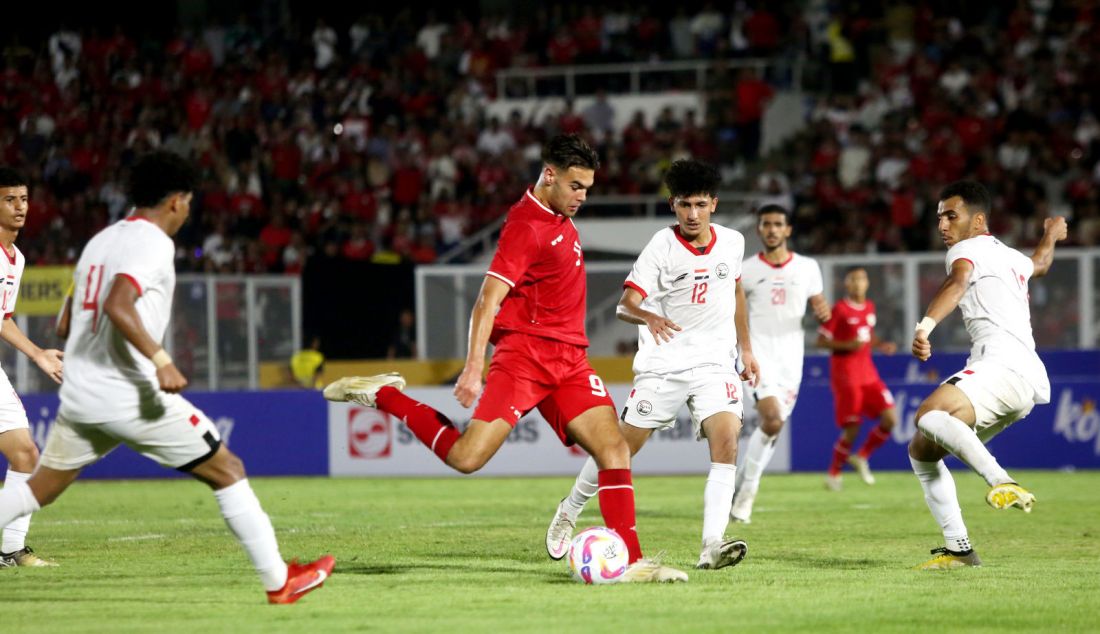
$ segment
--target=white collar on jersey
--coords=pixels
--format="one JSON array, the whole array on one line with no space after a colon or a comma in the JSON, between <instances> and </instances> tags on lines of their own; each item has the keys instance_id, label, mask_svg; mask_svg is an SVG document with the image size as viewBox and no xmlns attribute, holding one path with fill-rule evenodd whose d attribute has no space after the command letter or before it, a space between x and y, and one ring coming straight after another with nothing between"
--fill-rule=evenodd
<instances>
[{"instance_id":1,"label":"white collar on jersey","mask_svg":"<svg viewBox=\"0 0 1100 634\"><path fill-rule=\"evenodd\" d=\"M537 205L546 212L556 216L560 215L547 207L533 195L533 191L530 188L526 190L526 195Z\"/></svg>"}]
</instances>

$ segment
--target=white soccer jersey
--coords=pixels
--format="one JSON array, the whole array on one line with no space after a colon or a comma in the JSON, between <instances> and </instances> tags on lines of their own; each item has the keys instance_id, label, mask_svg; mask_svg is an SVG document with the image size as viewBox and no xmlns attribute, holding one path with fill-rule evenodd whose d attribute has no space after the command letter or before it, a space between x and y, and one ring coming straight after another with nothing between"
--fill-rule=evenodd
<instances>
[{"instance_id":1,"label":"white soccer jersey","mask_svg":"<svg viewBox=\"0 0 1100 634\"><path fill-rule=\"evenodd\" d=\"M796 390L802 376L805 336L802 323L809 298L823 292L822 274L818 263L812 259L792 252L783 264L775 265L768 262L762 252L746 259L743 264L742 285L747 300L753 353L760 365L762 375L766 381L774 381Z\"/></svg>"},{"instance_id":2,"label":"white soccer jersey","mask_svg":"<svg viewBox=\"0 0 1100 634\"><path fill-rule=\"evenodd\" d=\"M669 319L682 328L669 342L656 343L646 326L639 326L639 350L635 357L633 368L635 374L676 372L707 365L719 366L725 371L734 371L737 354L737 338L734 320L736 301L736 283L741 277L741 267L744 251L744 237L737 231L711 223L711 240L705 248L699 249L680 236L677 225L657 232L641 253L624 285L643 294L643 307Z\"/></svg>"},{"instance_id":3,"label":"white soccer jersey","mask_svg":"<svg viewBox=\"0 0 1100 634\"><path fill-rule=\"evenodd\" d=\"M1018 251L1005 245L993 236L985 234L955 243L946 253L946 270L949 275L954 262L961 259L966 260L974 267L966 290L959 304L966 328L972 340L972 346L969 364L981 360L990 360L1000 363L1018 373L1035 389L1035 403L1047 403L1050 399L1050 386L1045 367L1036 353L1030 317L1028 282L1034 271L1033 261Z\"/></svg>"},{"instance_id":4,"label":"white soccer jersey","mask_svg":"<svg viewBox=\"0 0 1100 634\"><path fill-rule=\"evenodd\" d=\"M5 319L10 318L14 313L18 297L21 280L25 265L25 258L19 249L13 245L11 254L1 246L0 249L3 253L0 257L0 301L0 314Z\"/></svg>"},{"instance_id":5,"label":"white soccer jersey","mask_svg":"<svg viewBox=\"0 0 1100 634\"><path fill-rule=\"evenodd\" d=\"M65 378L60 391L60 414L73 423L96 423L159 418L169 405L178 405L179 396L160 392L154 364L128 343L104 312L104 304L114 283L133 283L140 294L135 306L145 330L158 342L163 340L170 315L175 282L174 243L167 234L151 222L131 216L100 231L85 246L74 273L75 284L70 331L65 350Z\"/></svg>"}]
</instances>

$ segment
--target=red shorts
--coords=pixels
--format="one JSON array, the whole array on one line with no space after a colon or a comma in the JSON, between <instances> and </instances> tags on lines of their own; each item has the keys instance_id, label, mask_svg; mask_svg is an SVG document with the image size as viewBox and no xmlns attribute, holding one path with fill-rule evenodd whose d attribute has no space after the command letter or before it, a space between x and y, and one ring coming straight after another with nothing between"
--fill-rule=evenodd
<instances>
[{"instance_id":1,"label":"red shorts","mask_svg":"<svg viewBox=\"0 0 1100 634\"><path fill-rule=\"evenodd\" d=\"M833 385L833 389L835 404L836 424L840 427L860 424L862 415L869 418L878 418L885 411L894 406L894 398L882 379L860 385Z\"/></svg>"},{"instance_id":2,"label":"red shorts","mask_svg":"<svg viewBox=\"0 0 1100 634\"><path fill-rule=\"evenodd\" d=\"M588 361L585 348L521 333L510 333L501 338L494 351L484 389L472 417L474 420L491 421L502 419L514 427L521 417L536 407L565 445L572 445L565 431L568 423L591 408L602 406L614 408L614 404L599 376L595 373Z\"/></svg>"}]
</instances>

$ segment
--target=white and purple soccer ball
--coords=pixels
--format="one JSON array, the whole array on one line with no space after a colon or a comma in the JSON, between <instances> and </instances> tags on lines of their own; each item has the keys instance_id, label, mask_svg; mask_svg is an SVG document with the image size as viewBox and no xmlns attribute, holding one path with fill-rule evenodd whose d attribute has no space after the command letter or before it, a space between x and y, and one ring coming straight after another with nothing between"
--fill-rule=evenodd
<instances>
[{"instance_id":1,"label":"white and purple soccer ball","mask_svg":"<svg viewBox=\"0 0 1100 634\"><path fill-rule=\"evenodd\" d=\"M568 563L574 579L585 584L607 584L616 583L625 572L628 565L628 553L626 543L616 531L603 527L591 527L577 534L572 540L568 555Z\"/></svg>"}]
</instances>

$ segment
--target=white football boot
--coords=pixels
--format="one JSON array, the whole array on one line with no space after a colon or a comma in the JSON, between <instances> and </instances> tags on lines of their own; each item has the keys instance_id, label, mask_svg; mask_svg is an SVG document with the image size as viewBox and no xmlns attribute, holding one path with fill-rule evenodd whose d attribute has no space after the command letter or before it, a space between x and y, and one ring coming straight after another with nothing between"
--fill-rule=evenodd
<instances>
[{"instance_id":1,"label":"white football boot","mask_svg":"<svg viewBox=\"0 0 1100 634\"><path fill-rule=\"evenodd\" d=\"M838 474L839 475L827 475L825 481L825 488L831 491L838 491L842 490L842 476Z\"/></svg>"},{"instance_id":2,"label":"white football boot","mask_svg":"<svg viewBox=\"0 0 1100 634\"><path fill-rule=\"evenodd\" d=\"M406 385L405 379L397 372L383 374L365 377L353 376L341 378L325 387L323 391L324 398L330 401L341 402L354 402L369 407L375 407L375 398L379 389L389 386L402 391Z\"/></svg>"},{"instance_id":3,"label":"white football boot","mask_svg":"<svg viewBox=\"0 0 1100 634\"><path fill-rule=\"evenodd\" d=\"M759 485L759 480L753 487L746 486L738 489L734 497L733 503L731 508L730 515L732 521L745 524L750 524L755 499Z\"/></svg>"},{"instance_id":4,"label":"white football boot","mask_svg":"<svg viewBox=\"0 0 1100 634\"><path fill-rule=\"evenodd\" d=\"M863 482L868 485L872 485L875 484L875 479L869 467L868 461L860 455L853 455L848 458L848 462L857 473Z\"/></svg>"},{"instance_id":5,"label":"white football boot","mask_svg":"<svg viewBox=\"0 0 1100 634\"><path fill-rule=\"evenodd\" d=\"M547 552L551 559L560 560L567 554L575 531L577 515L570 512L566 497L559 504L547 531L545 540Z\"/></svg>"},{"instance_id":6,"label":"white football boot","mask_svg":"<svg viewBox=\"0 0 1100 634\"><path fill-rule=\"evenodd\" d=\"M699 569L710 569L714 570L738 564L743 560L747 553L747 544L743 540L735 539L722 540L718 539L713 539L703 546L699 560L695 567Z\"/></svg>"}]
</instances>

